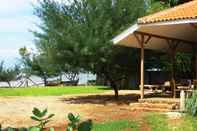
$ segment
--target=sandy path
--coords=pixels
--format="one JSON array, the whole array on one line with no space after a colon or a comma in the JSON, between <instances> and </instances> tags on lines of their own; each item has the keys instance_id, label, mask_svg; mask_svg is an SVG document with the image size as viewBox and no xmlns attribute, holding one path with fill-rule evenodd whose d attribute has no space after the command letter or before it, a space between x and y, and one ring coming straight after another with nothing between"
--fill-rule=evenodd
<instances>
[{"instance_id":1,"label":"sandy path","mask_svg":"<svg viewBox=\"0 0 197 131\"><path fill-rule=\"evenodd\" d=\"M129 103L136 100L139 96L138 97L139 91L120 91L121 96L119 101L115 101L113 98L113 91L109 91L104 93L76 95L58 96L36 97L0 97L0 122L4 128L9 126L14 127L25 127L30 126L35 124L30 118L33 107L37 107L43 109L47 107L50 113L54 113L55 116L49 126L54 126L61 125L66 123L66 115L71 112L78 114L84 119L91 119L94 121L101 121L115 119L119 119L127 117L131 117L136 116L136 112L132 112L129 106Z\"/></svg>"}]
</instances>

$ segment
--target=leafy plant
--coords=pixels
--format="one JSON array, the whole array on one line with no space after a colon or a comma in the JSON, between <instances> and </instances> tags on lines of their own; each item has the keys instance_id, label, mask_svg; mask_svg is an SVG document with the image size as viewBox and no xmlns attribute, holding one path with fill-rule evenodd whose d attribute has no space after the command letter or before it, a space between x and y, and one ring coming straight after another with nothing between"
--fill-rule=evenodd
<instances>
[{"instance_id":1,"label":"leafy plant","mask_svg":"<svg viewBox=\"0 0 197 131\"><path fill-rule=\"evenodd\" d=\"M41 128L37 127L31 127L27 130L30 131L41 131Z\"/></svg>"},{"instance_id":2,"label":"leafy plant","mask_svg":"<svg viewBox=\"0 0 197 131\"><path fill-rule=\"evenodd\" d=\"M55 129L54 128L50 128L49 131L55 131Z\"/></svg>"},{"instance_id":3,"label":"leafy plant","mask_svg":"<svg viewBox=\"0 0 197 131\"><path fill-rule=\"evenodd\" d=\"M43 130L46 125L54 115L54 114L47 115L48 111L47 108L42 111L37 108L34 108L32 112L33 114L33 116L31 116L31 120L32 119L38 122L39 123L36 127L40 128L40 130Z\"/></svg>"},{"instance_id":4,"label":"leafy plant","mask_svg":"<svg viewBox=\"0 0 197 131\"><path fill-rule=\"evenodd\" d=\"M80 120L80 116L79 115L75 116L74 114L70 113L69 112L68 117L69 123L67 129L67 131L73 131L78 129L78 127Z\"/></svg>"},{"instance_id":5,"label":"leafy plant","mask_svg":"<svg viewBox=\"0 0 197 131\"><path fill-rule=\"evenodd\" d=\"M186 102L186 106L188 113L192 115L193 116L197 116L197 91L194 91L191 98L187 99Z\"/></svg>"}]
</instances>

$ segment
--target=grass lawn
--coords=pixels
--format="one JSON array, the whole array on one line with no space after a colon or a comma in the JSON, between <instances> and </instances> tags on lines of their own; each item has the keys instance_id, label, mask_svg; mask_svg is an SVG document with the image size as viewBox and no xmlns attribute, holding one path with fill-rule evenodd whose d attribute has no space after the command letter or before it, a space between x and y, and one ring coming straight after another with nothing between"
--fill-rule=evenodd
<instances>
[{"instance_id":1,"label":"grass lawn","mask_svg":"<svg viewBox=\"0 0 197 131\"><path fill-rule=\"evenodd\" d=\"M102 123L98 123L93 125L93 127L92 131L125 131L123 130L128 131L126 130L131 131L129 130L134 131L139 131L139 123L135 122L136 121L126 120L120 120L118 121L114 121Z\"/></svg>"},{"instance_id":2,"label":"grass lawn","mask_svg":"<svg viewBox=\"0 0 197 131\"><path fill-rule=\"evenodd\" d=\"M145 115L145 120L148 125L149 125L152 130L153 131L170 131L169 126L168 128L168 124L167 117L163 114L153 113L149 113Z\"/></svg>"},{"instance_id":3,"label":"grass lawn","mask_svg":"<svg viewBox=\"0 0 197 131\"><path fill-rule=\"evenodd\" d=\"M173 120L169 121L169 119L165 116L167 115L164 115L156 113L148 113L147 115L146 113L145 119L149 126L151 127L152 131L197 131L197 118L191 117L193 116L186 115L181 119L177 121L179 122L173 122Z\"/></svg>"},{"instance_id":4,"label":"grass lawn","mask_svg":"<svg viewBox=\"0 0 197 131\"><path fill-rule=\"evenodd\" d=\"M69 86L65 87L41 87L17 88L0 88L0 96L57 96L71 94L75 94L92 93L100 93L104 92L109 89L108 87L100 86L78 86L76 87Z\"/></svg>"}]
</instances>

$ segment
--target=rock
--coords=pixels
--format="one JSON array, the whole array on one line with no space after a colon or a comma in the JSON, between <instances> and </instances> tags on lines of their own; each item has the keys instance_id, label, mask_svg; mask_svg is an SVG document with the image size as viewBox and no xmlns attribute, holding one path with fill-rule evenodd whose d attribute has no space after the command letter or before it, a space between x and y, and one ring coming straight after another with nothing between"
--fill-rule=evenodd
<instances>
[{"instance_id":1,"label":"rock","mask_svg":"<svg viewBox=\"0 0 197 131\"><path fill-rule=\"evenodd\" d=\"M178 112L168 112L164 114L168 115L166 116L172 119L178 119L182 117L184 115L182 113Z\"/></svg>"}]
</instances>

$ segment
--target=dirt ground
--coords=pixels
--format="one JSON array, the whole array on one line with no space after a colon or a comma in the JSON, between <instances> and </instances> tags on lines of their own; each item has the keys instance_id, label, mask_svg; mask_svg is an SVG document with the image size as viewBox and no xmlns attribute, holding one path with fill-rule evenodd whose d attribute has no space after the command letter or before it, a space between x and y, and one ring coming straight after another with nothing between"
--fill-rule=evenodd
<instances>
[{"instance_id":1,"label":"dirt ground","mask_svg":"<svg viewBox=\"0 0 197 131\"><path fill-rule=\"evenodd\" d=\"M139 116L140 112L132 111L129 105L131 102L135 103L139 97L139 91L120 91L120 99L117 101L114 99L112 90L108 92L100 94L101 93L95 94L71 95L61 96L34 97L0 97L0 122L2 125L2 127L9 127L7 126L16 127L25 127L30 126L36 124L30 119L32 108L37 107L41 109L48 108L49 113L54 113L55 115L52 122L50 122L49 126L65 125L67 120L66 115L71 112L79 115L85 120L90 119L94 121L100 122L104 121L109 120L123 119L130 118L134 119Z\"/></svg>"}]
</instances>

